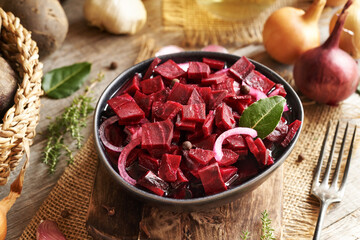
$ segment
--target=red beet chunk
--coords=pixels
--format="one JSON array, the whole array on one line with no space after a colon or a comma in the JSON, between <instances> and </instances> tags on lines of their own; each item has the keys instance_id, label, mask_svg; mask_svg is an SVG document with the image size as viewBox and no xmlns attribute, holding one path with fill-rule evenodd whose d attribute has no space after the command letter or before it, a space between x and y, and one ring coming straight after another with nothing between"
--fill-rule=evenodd
<instances>
[{"instance_id":1,"label":"red beet chunk","mask_svg":"<svg viewBox=\"0 0 360 240\"><path fill-rule=\"evenodd\" d=\"M167 121L162 121L151 123L147 123L142 125L142 133L141 148L151 150L156 149L170 149L171 139L172 141L173 135L173 123L169 120L165 120Z\"/></svg>"},{"instance_id":2,"label":"red beet chunk","mask_svg":"<svg viewBox=\"0 0 360 240\"><path fill-rule=\"evenodd\" d=\"M190 97L187 103L187 105L196 104L200 104L205 103L204 101L196 89L194 88Z\"/></svg>"},{"instance_id":3,"label":"red beet chunk","mask_svg":"<svg viewBox=\"0 0 360 240\"><path fill-rule=\"evenodd\" d=\"M244 139L241 135L234 135L225 139L226 147L231 149L234 150L240 150L247 149L247 147L246 143Z\"/></svg>"},{"instance_id":4,"label":"red beet chunk","mask_svg":"<svg viewBox=\"0 0 360 240\"><path fill-rule=\"evenodd\" d=\"M208 164L211 160L212 159L214 158L215 154L213 151L209 150L205 150L200 148L195 148L197 149L190 149L189 152L189 157L194 160L203 165L204 165Z\"/></svg>"},{"instance_id":5,"label":"red beet chunk","mask_svg":"<svg viewBox=\"0 0 360 240\"><path fill-rule=\"evenodd\" d=\"M204 78L201 80L201 84L204 85L211 86L209 85L219 84L223 82L228 78L226 74L227 73L222 73L224 74L210 74L208 78Z\"/></svg>"},{"instance_id":6,"label":"red beet chunk","mask_svg":"<svg viewBox=\"0 0 360 240\"><path fill-rule=\"evenodd\" d=\"M143 77L145 79L151 78L150 77L152 74L155 68L161 61L161 59L157 57L155 58L154 59L145 73Z\"/></svg>"},{"instance_id":7,"label":"red beet chunk","mask_svg":"<svg viewBox=\"0 0 360 240\"><path fill-rule=\"evenodd\" d=\"M137 105L135 101L128 93L121 95L113 98L107 101L109 105L117 115L119 118L119 123L124 123L129 122L134 123L138 122L145 117L145 114L143 110Z\"/></svg>"},{"instance_id":8,"label":"red beet chunk","mask_svg":"<svg viewBox=\"0 0 360 240\"><path fill-rule=\"evenodd\" d=\"M248 161L243 161L239 162L238 169L238 179L241 183L242 182L258 174L259 170L259 169L255 160L250 160Z\"/></svg>"},{"instance_id":9,"label":"red beet chunk","mask_svg":"<svg viewBox=\"0 0 360 240\"><path fill-rule=\"evenodd\" d=\"M181 133L179 129L175 129L173 133L173 137L172 142L174 143L178 143L180 139Z\"/></svg>"},{"instance_id":10,"label":"red beet chunk","mask_svg":"<svg viewBox=\"0 0 360 240\"><path fill-rule=\"evenodd\" d=\"M158 102L154 102L152 108L152 115L153 119L160 119L164 120L169 119L173 120L178 113L178 112L182 110L182 105L179 103L171 101L167 101L166 103Z\"/></svg>"},{"instance_id":11,"label":"red beet chunk","mask_svg":"<svg viewBox=\"0 0 360 240\"><path fill-rule=\"evenodd\" d=\"M140 86L143 93L145 94L149 94L157 92L162 90L165 89L163 81L161 77L162 76L156 76L156 77L148 79L146 79L140 82Z\"/></svg>"},{"instance_id":12,"label":"red beet chunk","mask_svg":"<svg viewBox=\"0 0 360 240\"><path fill-rule=\"evenodd\" d=\"M234 110L241 114L247 106L248 106L252 103L252 99L251 96L247 95L242 95L244 96L236 96L226 97L223 101L227 104Z\"/></svg>"},{"instance_id":13,"label":"red beet chunk","mask_svg":"<svg viewBox=\"0 0 360 240\"><path fill-rule=\"evenodd\" d=\"M227 93L226 97L230 97L235 96L235 92L233 84L234 84L234 79L232 78L227 77L226 80L218 84L214 85L212 85L212 89L215 90L226 90L227 92Z\"/></svg>"},{"instance_id":14,"label":"red beet chunk","mask_svg":"<svg viewBox=\"0 0 360 240\"><path fill-rule=\"evenodd\" d=\"M203 58L203 62L207 64L210 68L219 70L224 68L225 64L225 62L223 61L212 59L207 58Z\"/></svg>"},{"instance_id":15,"label":"red beet chunk","mask_svg":"<svg viewBox=\"0 0 360 240\"><path fill-rule=\"evenodd\" d=\"M143 167L153 172L157 172L159 168L159 159L153 157L143 152L141 152L138 157L138 164Z\"/></svg>"},{"instance_id":16,"label":"red beet chunk","mask_svg":"<svg viewBox=\"0 0 360 240\"><path fill-rule=\"evenodd\" d=\"M263 142L260 138L257 138L254 142L259 151L258 156L256 158L259 163L264 166L267 165L268 158L270 154L269 153L268 149L265 146Z\"/></svg>"},{"instance_id":17,"label":"red beet chunk","mask_svg":"<svg viewBox=\"0 0 360 240\"><path fill-rule=\"evenodd\" d=\"M136 91L134 97L135 102L137 103L140 108L144 111L146 117L148 117L152 106L153 100L153 96L149 96L144 94L139 91Z\"/></svg>"},{"instance_id":18,"label":"red beet chunk","mask_svg":"<svg viewBox=\"0 0 360 240\"><path fill-rule=\"evenodd\" d=\"M175 124L175 125L178 130L187 131L189 131L194 132L196 128L196 123L192 121L182 121L180 115L177 116L177 120Z\"/></svg>"},{"instance_id":19,"label":"red beet chunk","mask_svg":"<svg viewBox=\"0 0 360 240\"><path fill-rule=\"evenodd\" d=\"M247 136L246 135L245 140L250 151L255 157L256 158L258 157L259 153L259 151L255 143L254 142L253 138L251 136Z\"/></svg>"},{"instance_id":20,"label":"red beet chunk","mask_svg":"<svg viewBox=\"0 0 360 240\"><path fill-rule=\"evenodd\" d=\"M214 109L223 102L224 98L227 96L228 92L225 90L215 90L211 92L211 94L209 102L209 109L213 110Z\"/></svg>"},{"instance_id":21,"label":"red beet chunk","mask_svg":"<svg viewBox=\"0 0 360 240\"><path fill-rule=\"evenodd\" d=\"M164 63L158 66L154 71L163 77L170 80L177 78L187 73L183 70L183 69L179 67L177 63L170 59Z\"/></svg>"},{"instance_id":22,"label":"red beet chunk","mask_svg":"<svg viewBox=\"0 0 360 240\"><path fill-rule=\"evenodd\" d=\"M155 93L151 94L151 95L153 99L153 101L157 101L165 103L168 97L169 93L168 89L165 89L161 90Z\"/></svg>"},{"instance_id":23,"label":"red beet chunk","mask_svg":"<svg viewBox=\"0 0 360 240\"><path fill-rule=\"evenodd\" d=\"M286 121L283 117L279 122L277 126L274 130L274 131L269 134L266 138L272 142L278 143L279 142L283 141L283 140L286 136L288 132L288 124L287 126Z\"/></svg>"},{"instance_id":24,"label":"red beet chunk","mask_svg":"<svg viewBox=\"0 0 360 240\"><path fill-rule=\"evenodd\" d=\"M191 141L195 141L199 139L202 139L204 137L203 132L199 129L197 127L193 133L189 133L186 135L186 139L191 142Z\"/></svg>"},{"instance_id":25,"label":"red beet chunk","mask_svg":"<svg viewBox=\"0 0 360 240\"><path fill-rule=\"evenodd\" d=\"M137 159L138 159L139 154L143 151L142 150L138 148L136 148L131 151L126 159L126 163L125 166L128 167Z\"/></svg>"},{"instance_id":26,"label":"red beet chunk","mask_svg":"<svg viewBox=\"0 0 360 240\"><path fill-rule=\"evenodd\" d=\"M184 105L187 104L188 101L192 93L194 88L188 85L183 84L179 83L175 83L172 89L169 94L168 99L168 100L178 102Z\"/></svg>"},{"instance_id":27,"label":"red beet chunk","mask_svg":"<svg viewBox=\"0 0 360 240\"><path fill-rule=\"evenodd\" d=\"M203 139L192 142L194 147L210 150L212 150L216 140L217 136L216 134L213 134L208 137L203 138Z\"/></svg>"},{"instance_id":28,"label":"red beet chunk","mask_svg":"<svg viewBox=\"0 0 360 240\"><path fill-rule=\"evenodd\" d=\"M222 178L219 166L216 162L212 164L204 167L198 171L199 176L204 188L206 194L209 195L221 192L227 190L227 188Z\"/></svg>"},{"instance_id":29,"label":"red beet chunk","mask_svg":"<svg viewBox=\"0 0 360 240\"><path fill-rule=\"evenodd\" d=\"M276 83L275 88L269 95L269 97L277 95L281 96L286 97L287 94L285 89L284 89L283 85L279 84L277 84Z\"/></svg>"},{"instance_id":30,"label":"red beet chunk","mask_svg":"<svg viewBox=\"0 0 360 240\"><path fill-rule=\"evenodd\" d=\"M135 74L133 78L126 84L126 87L125 87L123 92L126 93L130 94L132 96L134 95L136 91L140 90L140 81L141 79L139 75L137 74Z\"/></svg>"},{"instance_id":31,"label":"red beet chunk","mask_svg":"<svg viewBox=\"0 0 360 240\"><path fill-rule=\"evenodd\" d=\"M182 116L181 120L184 121L189 121L202 123L205 121L206 115L206 108L205 104L192 104L190 105L184 105L183 108L182 112Z\"/></svg>"},{"instance_id":32,"label":"red beet chunk","mask_svg":"<svg viewBox=\"0 0 360 240\"><path fill-rule=\"evenodd\" d=\"M211 71L209 66L205 63L201 62L189 62L189 67L187 71L189 80L190 79L199 80L203 78L207 78L209 76L210 72Z\"/></svg>"},{"instance_id":33,"label":"red beet chunk","mask_svg":"<svg viewBox=\"0 0 360 240\"><path fill-rule=\"evenodd\" d=\"M176 181L171 183L171 186L175 189L183 187L185 184L185 183L189 182L189 181L179 167L177 170L177 177Z\"/></svg>"},{"instance_id":34,"label":"red beet chunk","mask_svg":"<svg viewBox=\"0 0 360 240\"><path fill-rule=\"evenodd\" d=\"M159 169L159 177L168 182L175 182L177 179L177 172L179 168L181 159L181 155L164 154L162 157Z\"/></svg>"},{"instance_id":35,"label":"red beet chunk","mask_svg":"<svg viewBox=\"0 0 360 240\"><path fill-rule=\"evenodd\" d=\"M221 166L228 166L233 164L236 163L239 157L239 155L233 151L229 149L223 149L223 155L222 159L217 163Z\"/></svg>"},{"instance_id":36,"label":"red beet chunk","mask_svg":"<svg viewBox=\"0 0 360 240\"><path fill-rule=\"evenodd\" d=\"M222 130L227 130L232 129L235 125L235 121L233 117L231 108L227 105L224 103L223 103L217 107L216 110L215 119L215 123L218 128Z\"/></svg>"},{"instance_id":37,"label":"red beet chunk","mask_svg":"<svg viewBox=\"0 0 360 240\"><path fill-rule=\"evenodd\" d=\"M213 131L215 115L213 110L210 110L206 118L202 127L202 130L204 137L210 136L211 135Z\"/></svg>"},{"instance_id":38,"label":"red beet chunk","mask_svg":"<svg viewBox=\"0 0 360 240\"><path fill-rule=\"evenodd\" d=\"M187 169L187 170L191 171L191 174L197 178L199 177L197 173L198 170L200 169L201 165L200 163L192 159L189 155L189 151L184 151L183 153L185 165ZM184 171L184 168L183 169Z\"/></svg>"},{"instance_id":39,"label":"red beet chunk","mask_svg":"<svg viewBox=\"0 0 360 240\"><path fill-rule=\"evenodd\" d=\"M169 187L168 183L154 174L153 172L149 171L146 174L137 181L137 184L144 187L158 195L161 196L168 192Z\"/></svg>"},{"instance_id":40,"label":"red beet chunk","mask_svg":"<svg viewBox=\"0 0 360 240\"><path fill-rule=\"evenodd\" d=\"M237 173L238 169L238 168L233 166L230 166L226 167L221 167L220 169L221 175L223 179L223 180L225 183L229 180Z\"/></svg>"},{"instance_id":41,"label":"red beet chunk","mask_svg":"<svg viewBox=\"0 0 360 240\"><path fill-rule=\"evenodd\" d=\"M266 95L275 85L275 83L259 72L255 70L253 71L247 75L244 81L247 85L251 87L261 91L265 93Z\"/></svg>"},{"instance_id":42,"label":"red beet chunk","mask_svg":"<svg viewBox=\"0 0 360 240\"><path fill-rule=\"evenodd\" d=\"M234 76L236 80L240 81L244 80L247 75L253 70L255 69L255 67L245 56L242 57L230 67L229 72Z\"/></svg>"},{"instance_id":43,"label":"red beet chunk","mask_svg":"<svg viewBox=\"0 0 360 240\"><path fill-rule=\"evenodd\" d=\"M283 147L287 147L288 145L294 137L296 133L301 125L301 121L297 120L296 120L289 125L289 130L285 138L281 143L282 148Z\"/></svg>"}]
</instances>

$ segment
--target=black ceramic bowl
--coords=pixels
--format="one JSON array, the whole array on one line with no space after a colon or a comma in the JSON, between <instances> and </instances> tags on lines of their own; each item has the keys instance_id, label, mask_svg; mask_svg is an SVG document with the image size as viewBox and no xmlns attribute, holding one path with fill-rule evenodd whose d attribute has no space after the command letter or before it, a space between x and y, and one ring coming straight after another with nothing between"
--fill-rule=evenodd
<instances>
[{"instance_id":1,"label":"black ceramic bowl","mask_svg":"<svg viewBox=\"0 0 360 240\"><path fill-rule=\"evenodd\" d=\"M96 147L101 161L105 166L108 172L117 183L126 190L130 192L135 198L157 206L166 208L173 211L191 210L191 211L204 209L223 205L237 199L242 195L253 190L264 182L286 159L294 147L301 131L301 126L294 138L286 148L273 152L276 162L258 175L238 186L234 188L214 195L198 198L180 200L162 197L142 190L131 185L122 178L112 166L107 157L107 155L99 137L98 130L101 123L100 120L103 112L107 106L107 101L136 73L144 73L149 66L153 59L149 59L126 70L117 77L113 81L105 90L101 96L97 104L94 117L94 128ZM287 119L291 122L297 119L303 122L303 108L300 99L288 83L272 70L261 64L251 60L257 70L274 82L282 84L287 92L287 103L291 111L287 113ZM203 57L216 59L225 61L229 67L238 60L239 56L229 54L210 52L195 51L193 52L183 52L161 56L162 62L171 59L178 63L193 61L202 61Z\"/></svg>"}]
</instances>

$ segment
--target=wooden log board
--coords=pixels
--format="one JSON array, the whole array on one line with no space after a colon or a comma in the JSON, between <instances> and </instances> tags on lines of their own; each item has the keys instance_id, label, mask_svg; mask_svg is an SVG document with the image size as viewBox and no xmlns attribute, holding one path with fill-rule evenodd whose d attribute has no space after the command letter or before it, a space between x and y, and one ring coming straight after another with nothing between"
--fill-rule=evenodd
<instances>
[{"instance_id":1,"label":"wooden log board","mask_svg":"<svg viewBox=\"0 0 360 240\"><path fill-rule=\"evenodd\" d=\"M87 216L87 229L94 239L171 239L175 240L190 239L208 240L215 239L241 239L242 231L249 231L252 239L260 239L261 233L261 213L265 210L267 210L272 221L271 225L275 232L276 239L281 239L282 197L282 187L283 171L281 167L274 172L272 176L259 187L253 191L243 196L236 201L218 208L211 209L205 212L192 212L176 213L154 207L149 206L138 201L116 185L115 181L106 173L106 169L100 163L97 174Z\"/></svg>"}]
</instances>

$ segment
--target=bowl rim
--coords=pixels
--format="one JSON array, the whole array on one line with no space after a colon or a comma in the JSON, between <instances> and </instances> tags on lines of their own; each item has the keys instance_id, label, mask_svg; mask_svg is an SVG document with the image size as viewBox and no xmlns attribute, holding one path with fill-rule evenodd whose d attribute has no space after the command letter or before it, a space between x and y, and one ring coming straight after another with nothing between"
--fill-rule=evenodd
<instances>
[{"instance_id":1,"label":"bowl rim","mask_svg":"<svg viewBox=\"0 0 360 240\"><path fill-rule=\"evenodd\" d=\"M140 189L126 182L113 168L109 162L103 148L98 132L98 128L100 124L100 118L106 104L106 101L112 97L120 87L130 79L129 77L135 74L137 69L146 70L155 57L153 57L124 70L107 86L99 98L94 113L94 121L93 128L94 132L95 146L100 159L115 180L126 190L142 198L143 200L168 205L175 205L185 207L195 206L226 199L238 194L246 189L257 188L256 183L265 181L268 176L278 168L282 164L292 151L300 135L303 126L304 110L300 99L294 89L277 73L266 66L258 62L248 58L255 66L257 70L261 69L261 73L272 80L276 79L275 83L281 83L284 87L288 95L295 99L291 102L296 103L299 111L297 119L301 121L300 127L292 140L281 155L275 162L275 163L254 177L231 189L213 195L196 198L184 199L176 199L163 197ZM221 58L235 61L241 57L236 55L225 53L198 51L186 51L184 52L176 53L158 56L162 61L170 59L174 59L198 58L207 57L215 59ZM119 84L115 91L111 92Z\"/></svg>"}]
</instances>

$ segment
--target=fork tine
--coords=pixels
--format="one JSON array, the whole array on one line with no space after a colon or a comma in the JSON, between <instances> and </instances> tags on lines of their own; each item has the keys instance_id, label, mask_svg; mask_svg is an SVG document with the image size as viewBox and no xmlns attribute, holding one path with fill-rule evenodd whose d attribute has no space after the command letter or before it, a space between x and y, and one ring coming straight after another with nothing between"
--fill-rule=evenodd
<instances>
[{"instance_id":1,"label":"fork tine","mask_svg":"<svg viewBox=\"0 0 360 240\"><path fill-rule=\"evenodd\" d=\"M332 188L336 188L338 180L340 169L341 164L343 156L344 148L346 140L346 138L348 130L349 123L347 123L346 126L340 150L337 163L336 165L335 174L333 178L333 180L331 186Z\"/></svg>"},{"instance_id":2,"label":"fork tine","mask_svg":"<svg viewBox=\"0 0 360 240\"><path fill-rule=\"evenodd\" d=\"M352 138L351 143L349 150L349 151L346 164L342 181L340 189L340 191L344 191L344 188L347 178L350 166L350 164L352 157L353 148L356 134L357 126L355 126Z\"/></svg>"},{"instance_id":3,"label":"fork tine","mask_svg":"<svg viewBox=\"0 0 360 240\"><path fill-rule=\"evenodd\" d=\"M336 130L335 131L331 148L329 158L328 160L326 169L322 183L327 184L329 179L331 167L333 159L333 156L335 148L336 142L339 126L339 121L338 121L336 126Z\"/></svg>"},{"instance_id":4,"label":"fork tine","mask_svg":"<svg viewBox=\"0 0 360 240\"><path fill-rule=\"evenodd\" d=\"M326 145L329 133L330 125L331 125L331 121L329 121L328 124L326 132L324 138L323 142L322 147L319 158L316 168L315 173L313 184L314 186L314 184L319 182L320 172L321 172L321 168L323 161Z\"/></svg>"}]
</instances>

